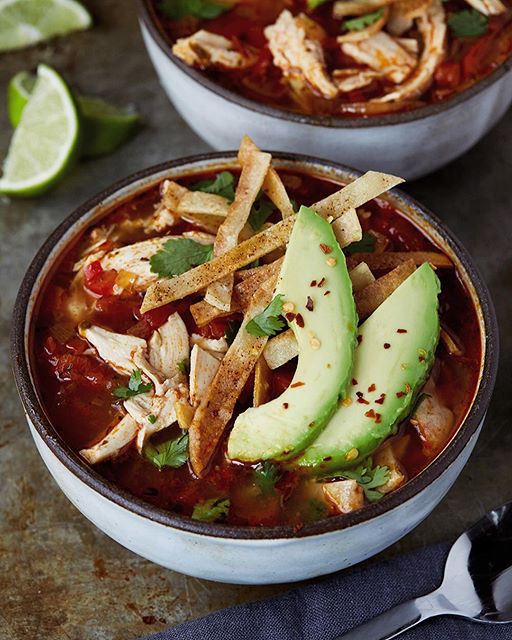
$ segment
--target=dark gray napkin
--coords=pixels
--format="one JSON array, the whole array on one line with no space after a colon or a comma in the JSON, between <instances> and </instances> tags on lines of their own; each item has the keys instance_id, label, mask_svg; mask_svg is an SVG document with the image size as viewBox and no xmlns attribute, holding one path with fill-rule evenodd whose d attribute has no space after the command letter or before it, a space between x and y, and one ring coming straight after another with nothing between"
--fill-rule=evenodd
<instances>
[{"instance_id":1,"label":"dark gray napkin","mask_svg":"<svg viewBox=\"0 0 512 640\"><path fill-rule=\"evenodd\" d=\"M449 545L437 545L372 565L348 570L277 597L220 611L150 636L144 640L333 640L343 633L383 612L392 606L427 593L437 587L442 579L444 565ZM442 617L429 620L400 636L404 640L512 640L512 625L483 625L457 618Z\"/></svg>"}]
</instances>

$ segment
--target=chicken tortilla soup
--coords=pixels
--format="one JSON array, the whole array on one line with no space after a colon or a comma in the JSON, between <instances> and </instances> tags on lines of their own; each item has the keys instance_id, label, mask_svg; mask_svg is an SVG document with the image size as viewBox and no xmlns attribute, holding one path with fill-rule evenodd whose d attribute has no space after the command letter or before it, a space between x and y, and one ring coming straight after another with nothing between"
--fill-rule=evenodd
<instances>
[{"instance_id":1,"label":"chicken tortilla soup","mask_svg":"<svg viewBox=\"0 0 512 640\"><path fill-rule=\"evenodd\" d=\"M507 0L337 0L148 0L153 17L174 54L189 66L199 69L216 83L249 99L286 110L316 116L364 116L409 110L441 101L469 87L503 63L512 54L512 8Z\"/></svg>"},{"instance_id":2,"label":"chicken tortilla soup","mask_svg":"<svg viewBox=\"0 0 512 640\"><path fill-rule=\"evenodd\" d=\"M449 257L381 195L402 180L371 171L345 186L305 170L275 169L271 157L245 137L238 152L239 166L168 179L115 206L81 234L59 259L40 293L33 325L33 350L38 391L51 422L67 444L109 481L151 504L197 520L255 526L289 524L299 529L304 523L356 510L394 491L423 470L445 446L464 419L476 392L481 359L481 340L476 310Z\"/></svg>"}]
</instances>

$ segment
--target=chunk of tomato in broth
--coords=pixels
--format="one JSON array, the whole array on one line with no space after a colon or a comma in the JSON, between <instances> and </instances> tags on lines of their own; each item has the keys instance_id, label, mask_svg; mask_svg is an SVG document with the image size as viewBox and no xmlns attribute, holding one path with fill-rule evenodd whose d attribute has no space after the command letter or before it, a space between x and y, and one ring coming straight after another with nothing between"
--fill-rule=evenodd
<instances>
[{"instance_id":1,"label":"chunk of tomato in broth","mask_svg":"<svg viewBox=\"0 0 512 640\"><path fill-rule=\"evenodd\" d=\"M99 441L121 417L121 402L111 394L117 386L126 385L126 379L100 360L87 342L78 336L77 327L84 320L114 331L149 339L154 331L163 325L172 313L179 313L189 332L213 339L223 338L233 321L241 321L243 315L236 313L218 318L201 328L195 325L189 306L202 298L198 295L173 302L141 315L142 293L115 288L117 275L93 263L86 270L82 317L65 315L64 311L75 291L76 275L71 269L87 246L88 237L85 233L83 239L62 256L40 294L39 311L35 313L33 340L35 378L44 407L55 428L75 451ZM321 486L315 478L288 465L275 464L275 477L264 491L258 480L259 464L250 465L228 460L225 453L230 423L207 473L201 478L196 478L187 465L159 470L132 446L125 449L119 457L97 465L96 470L119 486L155 505L190 517L197 503L212 498L230 498L230 507L226 522L242 526L291 524L298 529L306 522L334 514L334 509L323 500ZM471 402L476 387L481 356L479 328L471 301L454 270L437 271L441 281L440 317L462 348L462 355L454 356L441 344L437 351L433 382L435 393L454 414L454 430L460 423ZM401 251L438 250L425 235L384 199L376 199L358 211L364 231L378 237L374 250ZM319 177L283 169L280 174L290 196L299 204L309 205L338 190L341 184ZM400 462L410 478L419 473L437 452L430 451L409 421L404 421L395 439ZM159 201L158 188L153 188L109 212L96 224L121 228L126 220L146 219ZM297 363L294 359L270 373L271 398L277 397L290 385ZM128 225L115 246L124 246L147 238L139 227ZM237 403L233 419L252 402L252 376ZM151 444L158 444L178 435L180 430L174 425L154 435ZM178 180L183 184L214 177L210 172ZM194 227L184 223L161 234L181 233Z\"/></svg>"}]
</instances>

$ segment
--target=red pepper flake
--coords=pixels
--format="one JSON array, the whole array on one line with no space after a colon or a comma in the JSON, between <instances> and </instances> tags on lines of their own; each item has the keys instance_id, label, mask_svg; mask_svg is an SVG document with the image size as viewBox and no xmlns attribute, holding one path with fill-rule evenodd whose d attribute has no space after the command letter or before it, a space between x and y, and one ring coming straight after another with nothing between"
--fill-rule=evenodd
<instances>
[{"instance_id":1,"label":"red pepper flake","mask_svg":"<svg viewBox=\"0 0 512 640\"><path fill-rule=\"evenodd\" d=\"M306 309L310 311L313 311L314 307L314 303L312 298L309 296L308 295L306 305Z\"/></svg>"},{"instance_id":2,"label":"red pepper flake","mask_svg":"<svg viewBox=\"0 0 512 640\"><path fill-rule=\"evenodd\" d=\"M396 397L399 398L403 397L407 394L403 391L400 391L396 393Z\"/></svg>"},{"instance_id":3,"label":"red pepper flake","mask_svg":"<svg viewBox=\"0 0 512 640\"><path fill-rule=\"evenodd\" d=\"M372 384L368 387L368 392L372 392L376 390L376 386L374 383Z\"/></svg>"},{"instance_id":4,"label":"red pepper flake","mask_svg":"<svg viewBox=\"0 0 512 640\"><path fill-rule=\"evenodd\" d=\"M289 405L289 403L285 402L284 402L282 406L283 406L284 409L288 409Z\"/></svg>"},{"instance_id":5,"label":"red pepper flake","mask_svg":"<svg viewBox=\"0 0 512 640\"><path fill-rule=\"evenodd\" d=\"M325 291L324 296L326 296L330 294L331 292L330 290L326 290L326 293Z\"/></svg>"},{"instance_id":6,"label":"red pepper flake","mask_svg":"<svg viewBox=\"0 0 512 640\"><path fill-rule=\"evenodd\" d=\"M376 417L375 411L372 409L369 410L364 413L365 417L374 418Z\"/></svg>"},{"instance_id":7,"label":"red pepper flake","mask_svg":"<svg viewBox=\"0 0 512 640\"><path fill-rule=\"evenodd\" d=\"M380 413L376 413L375 416L376 414L376 421L375 419L376 424L380 424L381 422L381 417L382 417Z\"/></svg>"},{"instance_id":8,"label":"red pepper flake","mask_svg":"<svg viewBox=\"0 0 512 640\"><path fill-rule=\"evenodd\" d=\"M362 340L363 342L363 337L362 335L358 335L357 338L357 344L361 344Z\"/></svg>"},{"instance_id":9,"label":"red pepper flake","mask_svg":"<svg viewBox=\"0 0 512 640\"><path fill-rule=\"evenodd\" d=\"M329 254L332 252L332 248L329 246L323 243L320 243L320 248L324 254Z\"/></svg>"},{"instance_id":10,"label":"red pepper flake","mask_svg":"<svg viewBox=\"0 0 512 640\"><path fill-rule=\"evenodd\" d=\"M297 324L300 328L303 328L304 326L304 321L303 316L299 313L297 314L296 315L295 320Z\"/></svg>"},{"instance_id":11,"label":"red pepper flake","mask_svg":"<svg viewBox=\"0 0 512 640\"><path fill-rule=\"evenodd\" d=\"M421 353L420 353L418 357L419 362L424 362L425 360L425 355Z\"/></svg>"},{"instance_id":12,"label":"red pepper flake","mask_svg":"<svg viewBox=\"0 0 512 640\"><path fill-rule=\"evenodd\" d=\"M375 403L382 405L384 403L386 396L386 394L384 393L382 393L379 398L375 400Z\"/></svg>"},{"instance_id":13,"label":"red pepper flake","mask_svg":"<svg viewBox=\"0 0 512 640\"><path fill-rule=\"evenodd\" d=\"M359 391L357 393L356 391L356 396L360 398L364 396L363 392Z\"/></svg>"},{"instance_id":14,"label":"red pepper flake","mask_svg":"<svg viewBox=\"0 0 512 640\"><path fill-rule=\"evenodd\" d=\"M332 456L327 456L323 458L324 463L325 462L329 462L328 461L332 460Z\"/></svg>"},{"instance_id":15,"label":"red pepper flake","mask_svg":"<svg viewBox=\"0 0 512 640\"><path fill-rule=\"evenodd\" d=\"M291 322L295 319L296 315L297 314L291 313L286 313L285 316L288 321Z\"/></svg>"},{"instance_id":16,"label":"red pepper flake","mask_svg":"<svg viewBox=\"0 0 512 640\"><path fill-rule=\"evenodd\" d=\"M359 397L357 400L358 403L367 405L371 404L368 401L363 398Z\"/></svg>"},{"instance_id":17,"label":"red pepper flake","mask_svg":"<svg viewBox=\"0 0 512 640\"><path fill-rule=\"evenodd\" d=\"M305 385L305 383L301 381L298 381L290 385L291 388L295 388L300 387Z\"/></svg>"},{"instance_id":18,"label":"red pepper flake","mask_svg":"<svg viewBox=\"0 0 512 640\"><path fill-rule=\"evenodd\" d=\"M358 384L358 382L354 377L351 381L351 384L354 386Z\"/></svg>"},{"instance_id":19,"label":"red pepper flake","mask_svg":"<svg viewBox=\"0 0 512 640\"><path fill-rule=\"evenodd\" d=\"M317 286L317 282L316 280L312 280L310 284L310 287L315 287Z\"/></svg>"},{"instance_id":20,"label":"red pepper flake","mask_svg":"<svg viewBox=\"0 0 512 640\"><path fill-rule=\"evenodd\" d=\"M397 329L397 333L400 334L408 333L407 332L407 330L405 329Z\"/></svg>"},{"instance_id":21,"label":"red pepper flake","mask_svg":"<svg viewBox=\"0 0 512 640\"><path fill-rule=\"evenodd\" d=\"M318 282L318 288L320 288L324 285L326 281L325 277L321 277L323 278Z\"/></svg>"},{"instance_id":22,"label":"red pepper flake","mask_svg":"<svg viewBox=\"0 0 512 640\"><path fill-rule=\"evenodd\" d=\"M384 343L384 349L389 349L391 347L390 343Z\"/></svg>"}]
</instances>

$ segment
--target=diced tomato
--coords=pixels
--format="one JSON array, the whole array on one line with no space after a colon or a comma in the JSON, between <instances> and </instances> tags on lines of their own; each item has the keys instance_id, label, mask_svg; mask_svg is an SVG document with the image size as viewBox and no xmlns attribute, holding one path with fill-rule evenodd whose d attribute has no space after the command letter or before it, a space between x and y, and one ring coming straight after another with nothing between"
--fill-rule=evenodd
<instances>
[{"instance_id":1,"label":"diced tomato","mask_svg":"<svg viewBox=\"0 0 512 640\"><path fill-rule=\"evenodd\" d=\"M110 368L89 356L66 353L58 357L55 367L55 373L60 381L71 381L85 386L91 388L110 389L112 386L114 374Z\"/></svg>"},{"instance_id":2,"label":"diced tomato","mask_svg":"<svg viewBox=\"0 0 512 640\"><path fill-rule=\"evenodd\" d=\"M492 46L495 35L492 31L477 40L468 50L464 56L462 62L462 66L465 79L469 79L479 75L482 71L487 57Z\"/></svg>"},{"instance_id":3,"label":"diced tomato","mask_svg":"<svg viewBox=\"0 0 512 640\"><path fill-rule=\"evenodd\" d=\"M152 329L155 330L162 326L168 319L170 315L176 311L176 305L170 303L160 307L156 308L149 311L143 314L142 319L145 320Z\"/></svg>"},{"instance_id":4,"label":"diced tomato","mask_svg":"<svg viewBox=\"0 0 512 640\"><path fill-rule=\"evenodd\" d=\"M461 68L459 62L443 62L437 68L434 76L436 84L440 87L453 88L460 84L461 78Z\"/></svg>"},{"instance_id":5,"label":"diced tomato","mask_svg":"<svg viewBox=\"0 0 512 640\"><path fill-rule=\"evenodd\" d=\"M99 260L96 260L87 265L84 269L85 283L86 288L97 295L104 296L113 294L113 289L117 276L117 271L113 269L107 270L103 269Z\"/></svg>"},{"instance_id":6,"label":"diced tomato","mask_svg":"<svg viewBox=\"0 0 512 640\"><path fill-rule=\"evenodd\" d=\"M72 336L66 343L65 347L70 351L75 354L82 354L89 346L86 340L78 336Z\"/></svg>"},{"instance_id":7,"label":"diced tomato","mask_svg":"<svg viewBox=\"0 0 512 640\"><path fill-rule=\"evenodd\" d=\"M141 297L137 294L128 296L122 295L106 295L95 301L95 311L94 320L105 324L113 330L120 332L126 331L137 317L141 301Z\"/></svg>"},{"instance_id":8,"label":"diced tomato","mask_svg":"<svg viewBox=\"0 0 512 640\"><path fill-rule=\"evenodd\" d=\"M215 319L206 325L201 327L197 327L196 332L201 335L207 338L214 339L220 339L225 335L227 328L234 317L233 315Z\"/></svg>"}]
</instances>

